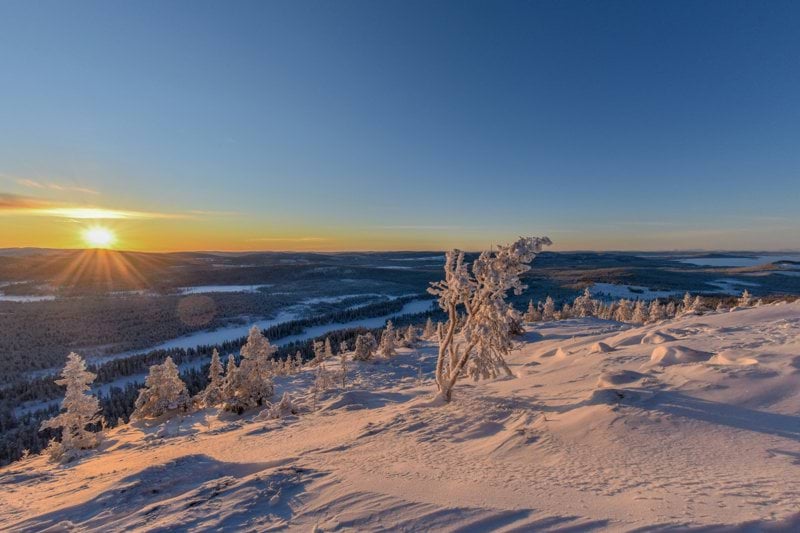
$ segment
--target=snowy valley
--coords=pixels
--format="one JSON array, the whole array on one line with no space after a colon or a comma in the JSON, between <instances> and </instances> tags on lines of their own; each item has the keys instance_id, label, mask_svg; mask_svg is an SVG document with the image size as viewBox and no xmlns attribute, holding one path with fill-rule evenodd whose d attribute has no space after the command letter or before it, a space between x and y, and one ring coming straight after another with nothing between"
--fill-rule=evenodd
<instances>
[{"instance_id":1,"label":"snowy valley","mask_svg":"<svg viewBox=\"0 0 800 533\"><path fill-rule=\"evenodd\" d=\"M164 420L143 420L109 430L101 447L64 466L52 463L43 455L24 459L0 470L3 524L12 531L81 530L105 531L223 529L374 530L608 530L706 528L710 530L786 530L800 528L800 301L680 317L639 327L593 318L528 324L507 360L513 376L459 384L449 405L436 399L432 374L436 360L436 343L422 340L391 357L350 363L345 388L333 384L314 401L311 396L318 369L309 368L275 380L276 397L290 393L296 413L272 419L254 410L240 417L211 407ZM336 356L324 363L332 376L341 370Z\"/></svg>"}]
</instances>

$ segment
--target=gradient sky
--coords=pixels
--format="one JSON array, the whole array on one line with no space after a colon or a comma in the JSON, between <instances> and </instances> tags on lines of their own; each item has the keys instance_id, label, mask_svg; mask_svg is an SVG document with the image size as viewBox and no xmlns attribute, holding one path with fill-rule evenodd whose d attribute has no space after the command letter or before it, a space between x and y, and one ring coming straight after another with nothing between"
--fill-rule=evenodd
<instances>
[{"instance_id":1,"label":"gradient sky","mask_svg":"<svg viewBox=\"0 0 800 533\"><path fill-rule=\"evenodd\" d=\"M96 223L116 230L120 248L151 250L204 249L435 249L453 246L475 249L524 234L549 235L560 249L800 249L800 2L568 2L219 1L41 2L0 1L0 246L81 246L80 229ZM75 207L114 210L76 212Z\"/></svg>"}]
</instances>

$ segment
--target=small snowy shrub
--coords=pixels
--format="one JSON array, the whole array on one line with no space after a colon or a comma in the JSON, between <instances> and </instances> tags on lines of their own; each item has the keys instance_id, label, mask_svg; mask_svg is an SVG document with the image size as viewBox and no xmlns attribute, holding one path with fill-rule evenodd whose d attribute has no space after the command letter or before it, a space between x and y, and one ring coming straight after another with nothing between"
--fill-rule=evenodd
<instances>
[{"instance_id":1,"label":"small snowy shrub","mask_svg":"<svg viewBox=\"0 0 800 533\"><path fill-rule=\"evenodd\" d=\"M493 377L501 370L511 375L504 358L512 347L511 336L512 322L519 319L518 314L506 300L508 290L520 295L526 287L519 277L530 269L529 264L543 246L552 244L548 237L538 238L522 238L510 245L500 246L493 252L483 252L472 264L470 269L464 261L464 252L457 250L446 253L445 279L431 284L428 291L439 298L439 305L448 315L444 336L440 341L435 377L441 395L447 402L451 399L454 386L463 372L474 378ZM455 338L461 308L464 312L459 338Z\"/></svg>"}]
</instances>

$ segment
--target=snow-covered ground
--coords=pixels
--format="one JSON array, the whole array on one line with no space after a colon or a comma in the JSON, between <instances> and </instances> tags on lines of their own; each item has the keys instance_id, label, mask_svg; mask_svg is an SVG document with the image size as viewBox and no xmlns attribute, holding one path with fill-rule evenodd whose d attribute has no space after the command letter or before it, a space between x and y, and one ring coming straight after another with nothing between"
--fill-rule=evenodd
<instances>
[{"instance_id":1,"label":"snow-covered ground","mask_svg":"<svg viewBox=\"0 0 800 533\"><path fill-rule=\"evenodd\" d=\"M110 431L102 448L69 465L56 466L37 456L0 469L0 523L6 529L23 531L240 530L378 530L513 531L662 530L745 531L800 530L800 302L682 318L637 328L592 318L533 325L509 360L515 377L458 385L451 405L432 400L435 346L424 343L389 360L350 366L348 388L330 390L314 411L278 420L257 421L255 412L239 417L209 409L161 423L127 425ZM278 394L288 390L307 407L313 370L277 382ZM327 364L334 373L340 364L334 359Z\"/></svg>"}]
</instances>

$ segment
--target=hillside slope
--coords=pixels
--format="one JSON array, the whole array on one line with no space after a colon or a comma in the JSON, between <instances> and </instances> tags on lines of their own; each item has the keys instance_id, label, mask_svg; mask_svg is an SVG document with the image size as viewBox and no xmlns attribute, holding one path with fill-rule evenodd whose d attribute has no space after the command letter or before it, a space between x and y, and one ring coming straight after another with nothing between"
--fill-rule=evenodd
<instances>
[{"instance_id":1,"label":"hillside slope","mask_svg":"<svg viewBox=\"0 0 800 533\"><path fill-rule=\"evenodd\" d=\"M132 424L112 430L102 448L67 466L52 465L40 456L0 469L0 521L7 529L23 531L213 529L384 530L620 530L701 527L705 530L800 529L800 301L684 318L638 328L590 318L532 326L509 361L516 377L458 385L454 402L446 406L432 400L435 347L427 344L384 362L351 366L348 391L330 390L313 413L262 421L253 413L240 418L208 409L159 424ZM314 372L308 371L278 383L278 394L287 389L297 397L307 394ZM328 362L333 373L339 362Z\"/></svg>"}]
</instances>

